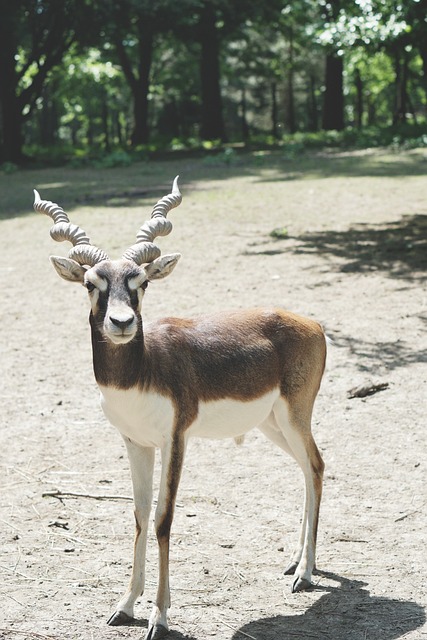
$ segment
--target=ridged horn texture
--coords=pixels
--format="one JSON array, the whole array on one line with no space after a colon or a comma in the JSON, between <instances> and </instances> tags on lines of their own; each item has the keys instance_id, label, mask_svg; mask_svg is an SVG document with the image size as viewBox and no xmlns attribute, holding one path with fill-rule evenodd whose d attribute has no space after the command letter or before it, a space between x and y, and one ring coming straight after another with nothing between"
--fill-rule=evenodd
<instances>
[{"instance_id":1,"label":"ridged horn texture","mask_svg":"<svg viewBox=\"0 0 427 640\"><path fill-rule=\"evenodd\" d=\"M182 197L178 185L178 176L173 180L172 192L159 200L154 207L151 215L151 219L143 223L137 234L137 243L128 248L123 255L123 258L134 261L136 264L140 265L151 262L161 255L160 249L152 242L156 237L168 235L172 229L172 223L166 217L169 211L179 205L182 201Z\"/></svg>"},{"instance_id":2,"label":"ridged horn texture","mask_svg":"<svg viewBox=\"0 0 427 640\"><path fill-rule=\"evenodd\" d=\"M55 222L50 231L51 237L58 242L65 241L69 241L73 246L68 255L68 257L83 265L93 266L99 262L109 259L107 254L102 250L91 244L89 239L84 230L78 226L71 223L68 216L60 206L50 201L42 200L38 192L34 189L35 198L34 205L34 210L48 215Z\"/></svg>"}]
</instances>

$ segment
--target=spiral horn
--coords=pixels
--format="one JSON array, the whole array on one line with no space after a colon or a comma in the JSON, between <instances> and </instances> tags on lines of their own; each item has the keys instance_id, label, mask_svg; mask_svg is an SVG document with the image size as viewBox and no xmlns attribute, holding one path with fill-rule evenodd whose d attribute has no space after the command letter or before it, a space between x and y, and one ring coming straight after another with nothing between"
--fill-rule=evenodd
<instances>
[{"instance_id":1,"label":"spiral horn","mask_svg":"<svg viewBox=\"0 0 427 640\"><path fill-rule=\"evenodd\" d=\"M136 264L140 265L151 262L161 255L160 249L152 242L156 237L168 235L172 229L172 224L166 217L169 211L178 206L182 201L182 197L178 185L178 176L174 179L171 193L160 199L154 206L150 219L144 222L137 233L137 242L126 250L123 255L123 258L134 261Z\"/></svg>"},{"instance_id":2,"label":"spiral horn","mask_svg":"<svg viewBox=\"0 0 427 640\"><path fill-rule=\"evenodd\" d=\"M68 257L83 265L93 266L99 262L109 259L107 254L102 250L91 244L89 239L84 230L80 227L71 223L67 215L59 205L50 201L42 200L37 190L34 190L35 199L33 207L35 211L42 213L48 216L53 220L54 224L50 230L51 237L56 241L69 241L73 246L69 253Z\"/></svg>"}]
</instances>

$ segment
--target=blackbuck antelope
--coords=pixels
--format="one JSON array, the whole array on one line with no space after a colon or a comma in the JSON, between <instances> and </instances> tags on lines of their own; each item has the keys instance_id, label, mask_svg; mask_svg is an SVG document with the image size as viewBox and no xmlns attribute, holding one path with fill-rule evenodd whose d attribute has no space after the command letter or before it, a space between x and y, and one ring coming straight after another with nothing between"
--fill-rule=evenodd
<instances>
[{"instance_id":1,"label":"blackbuck antelope","mask_svg":"<svg viewBox=\"0 0 427 640\"><path fill-rule=\"evenodd\" d=\"M157 596L149 621L147 639L160 638L168 632L167 612L170 605L169 576L169 542L175 504L187 442L190 437L237 438L257 426L268 438L293 457L301 468L305 479L304 511L298 544L285 573L294 575L293 592L309 588L315 561L315 549L324 465L311 432L311 415L325 366L326 344L324 332L316 322L273 308L262 308L203 316L196 319L166 318L144 325L141 316L141 304L147 284L170 274L179 260L180 254L162 255L152 240L170 232L172 226L166 215L182 201L176 178L171 192L155 205L150 219L140 227L136 243L126 250L121 259L111 261L105 252L93 246L83 230L72 224L63 209L35 194L34 210L47 214L55 221L50 233L54 240L71 242L73 246L68 257L51 257L52 264L63 279L84 284L89 293L94 373L101 392L103 412L124 438L130 463L135 507L136 529L132 577L128 589L108 621L111 626L126 623L134 617L134 602L144 592L146 541L152 497L152 482L155 447L161 449L162 469L155 521L159 553L159 574Z\"/></svg>"}]
</instances>

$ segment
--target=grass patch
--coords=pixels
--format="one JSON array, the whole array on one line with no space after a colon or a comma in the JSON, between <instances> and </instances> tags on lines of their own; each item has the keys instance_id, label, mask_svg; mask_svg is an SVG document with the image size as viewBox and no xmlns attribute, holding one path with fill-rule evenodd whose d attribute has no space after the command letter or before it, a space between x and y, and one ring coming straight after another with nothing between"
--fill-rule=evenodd
<instances>
[{"instance_id":1,"label":"grass patch","mask_svg":"<svg viewBox=\"0 0 427 640\"><path fill-rule=\"evenodd\" d=\"M239 142L225 144L218 140L203 140L193 137L185 139L174 139L170 142L159 141L132 148L115 148L108 150L97 147L76 148L68 144L45 147L35 145L24 147L24 154L27 159L26 164L34 168L69 166L73 168L91 167L98 168L107 168L126 167L136 162L159 159L202 158L207 165L231 165L235 163L241 152L268 151L279 151L285 160L294 160L307 153L323 150L351 150L383 147L395 152L417 148L427 148L427 123L410 124L382 127L367 127L360 129L350 127L340 131L298 132L294 134L286 134L278 141L267 135L255 135L247 143ZM2 170L7 172L9 163L5 163Z\"/></svg>"},{"instance_id":2,"label":"grass patch","mask_svg":"<svg viewBox=\"0 0 427 640\"><path fill-rule=\"evenodd\" d=\"M380 150L360 151L339 151L328 149L301 153L290 158L280 149L258 151L234 150L230 153L218 152L211 156L216 161L203 157L174 156L159 160L130 161L126 156L116 155L105 163L77 167L59 166L52 168L14 168L11 172L0 171L0 219L31 213L32 203L32 189L37 188L44 198L60 202L69 209L81 205L113 205L119 201L130 206L153 202L164 194L175 176L180 173L183 190L191 188L192 183L209 184L211 180L227 182L236 178L248 177L262 184L303 180L316 180L342 176L347 178L425 176L427 172L427 152L422 149L400 152Z\"/></svg>"}]
</instances>

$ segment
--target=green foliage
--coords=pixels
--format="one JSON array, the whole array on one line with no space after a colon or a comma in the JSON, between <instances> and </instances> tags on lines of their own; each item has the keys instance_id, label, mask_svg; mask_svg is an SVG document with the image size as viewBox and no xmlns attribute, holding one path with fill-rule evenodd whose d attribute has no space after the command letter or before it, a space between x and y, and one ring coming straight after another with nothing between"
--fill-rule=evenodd
<instances>
[{"instance_id":1,"label":"green foliage","mask_svg":"<svg viewBox=\"0 0 427 640\"><path fill-rule=\"evenodd\" d=\"M282 147L284 154L285 159L290 160L295 158L303 153L305 149L305 144L303 140L299 139L301 137L297 135L295 136L289 136L288 141L284 142Z\"/></svg>"},{"instance_id":2,"label":"green foliage","mask_svg":"<svg viewBox=\"0 0 427 640\"><path fill-rule=\"evenodd\" d=\"M69 145L46 147L35 145L24 149L33 167L67 166L74 169L89 168L107 169L131 166L135 162L148 162L159 156L163 158L186 155L202 158L203 165L214 167L238 166L244 162L243 157L235 147L192 138L183 140L175 139L172 144L154 145L141 145L133 149L116 149L108 153L99 148L90 150L83 147L75 148ZM262 166L268 164L272 150L277 151L284 160L289 161L297 160L313 151L325 149L338 150L347 150L384 147L394 151L427 147L427 124L416 124L382 127L365 127L361 129L349 127L342 131L299 132L285 135L279 142L268 135L264 136L258 135L247 148L252 149L251 162L255 165ZM17 168L16 164L7 162L0 166L3 173L13 173Z\"/></svg>"},{"instance_id":3,"label":"green foliage","mask_svg":"<svg viewBox=\"0 0 427 640\"><path fill-rule=\"evenodd\" d=\"M38 145L33 145L30 147L25 147L25 152L30 162L31 167L66 166L76 169L88 167L103 168L129 167L134 162L140 161L148 159L148 151L139 148L130 152L123 149L117 149L111 152L107 153L101 149L94 149L90 151L85 148L74 148L69 145L46 147Z\"/></svg>"},{"instance_id":4,"label":"green foliage","mask_svg":"<svg viewBox=\"0 0 427 640\"><path fill-rule=\"evenodd\" d=\"M400 134L396 134L393 138L390 146L393 150L397 151L414 149L423 148L427 148L427 132L418 136L409 136Z\"/></svg>"},{"instance_id":5,"label":"green foliage","mask_svg":"<svg viewBox=\"0 0 427 640\"><path fill-rule=\"evenodd\" d=\"M378 127L367 127L360 129L349 127L342 131L322 131L314 133L306 133L300 132L291 136L286 136L283 141L283 147L286 158L291 159L306 151L325 148L338 149L360 149L372 147L389 147L393 149L401 149L420 148L427 145L427 124L407 124L398 126Z\"/></svg>"},{"instance_id":6,"label":"green foliage","mask_svg":"<svg viewBox=\"0 0 427 640\"><path fill-rule=\"evenodd\" d=\"M398 6L387 0L356 0L356 2L347 2L343 1L334 3L332 10L324 3L326 7L325 14L326 21L318 30L317 38L320 44L332 47L336 50L342 50L361 45L366 46L381 44L395 39L407 32L410 28L405 19L405 14L403 3Z\"/></svg>"},{"instance_id":7,"label":"green foliage","mask_svg":"<svg viewBox=\"0 0 427 640\"><path fill-rule=\"evenodd\" d=\"M7 175L14 173L18 170L18 166L15 163L11 162L4 162L0 167L0 171L1 171Z\"/></svg>"},{"instance_id":8,"label":"green foliage","mask_svg":"<svg viewBox=\"0 0 427 640\"><path fill-rule=\"evenodd\" d=\"M221 148L222 142L221 144L221 140L217 139L215 140L203 140L201 144L204 149L209 150L217 149Z\"/></svg>"},{"instance_id":9,"label":"green foliage","mask_svg":"<svg viewBox=\"0 0 427 640\"><path fill-rule=\"evenodd\" d=\"M0 77L16 78L16 85L0 92L0 159L20 163L20 154L8 157L4 141L11 125L1 121L5 113L14 114L13 122L19 122L26 154L41 166L54 165L116 167L147 159L156 150L205 154L205 163L229 165L238 161L233 147L224 147L219 140L201 140L201 69L200 14L208 5L215 13L220 52L223 108L229 141L270 147L280 146L282 157L291 161L314 147L355 148L365 146L411 147L424 144L424 121L427 105L427 29L425 21L425 1L409 0L397 5L391 0L300 0L262 4L253 0L236 0L235 4L220 0L184 0L179 7L168 0L153 4L145 0L125 0L119 5L110 1L101 4L92 0L66 0L62 2L25 0L13 9L0 27L0 67L8 61L9 70ZM332 49L343 58L346 129L340 132L318 132L324 94L324 55ZM132 136L136 114L133 101L141 87L141 63L152 55L147 97L150 143L140 145ZM404 77L408 99L399 116L402 122L409 120L419 129L388 127L394 118ZM143 49L148 26L153 50ZM1 103L6 95L17 97L13 107ZM23 148L18 134L15 152ZM296 131L291 137L283 131ZM9 171L7 162L1 171Z\"/></svg>"},{"instance_id":10,"label":"green foliage","mask_svg":"<svg viewBox=\"0 0 427 640\"><path fill-rule=\"evenodd\" d=\"M106 168L129 167L132 163L132 157L125 151L118 150L111 153L107 154L97 161L95 162L95 166L99 168Z\"/></svg>"},{"instance_id":11,"label":"green foliage","mask_svg":"<svg viewBox=\"0 0 427 640\"><path fill-rule=\"evenodd\" d=\"M131 157L133 161L143 162L147 162L150 158L150 153L156 151L156 147L154 144L148 145L139 145L133 148L131 152Z\"/></svg>"},{"instance_id":12,"label":"green foliage","mask_svg":"<svg viewBox=\"0 0 427 640\"><path fill-rule=\"evenodd\" d=\"M182 138L174 137L170 143L169 148L173 151L185 151L194 149L198 149L200 147L201 143L199 139L195 137L186 138Z\"/></svg>"},{"instance_id":13,"label":"green foliage","mask_svg":"<svg viewBox=\"0 0 427 640\"><path fill-rule=\"evenodd\" d=\"M284 227L280 227L272 230L269 235L273 238L279 240L288 238L288 230Z\"/></svg>"},{"instance_id":14,"label":"green foliage","mask_svg":"<svg viewBox=\"0 0 427 640\"><path fill-rule=\"evenodd\" d=\"M37 167L62 166L67 164L75 154L76 152L71 146L66 144L45 146L40 144L33 144L24 146L24 154L33 167Z\"/></svg>"},{"instance_id":15,"label":"green foliage","mask_svg":"<svg viewBox=\"0 0 427 640\"><path fill-rule=\"evenodd\" d=\"M117 149L111 152L107 153L100 151L96 153L88 154L81 150L76 152L74 156L68 160L67 165L73 168L93 167L101 169L108 169L124 167L129 167L135 162L148 161L149 157L149 150L140 147L130 152L123 149Z\"/></svg>"},{"instance_id":16,"label":"green foliage","mask_svg":"<svg viewBox=\"0 0 427 640\"><path fill-rule=\"evenodd\" d=\"M209 166L230 166L236 164L238 156L235 150L231 147L227 147L221 152L206 156L203 159L203 163Z\"/></svg>"}]
</instances>

